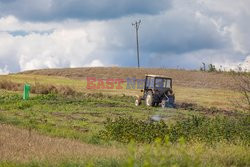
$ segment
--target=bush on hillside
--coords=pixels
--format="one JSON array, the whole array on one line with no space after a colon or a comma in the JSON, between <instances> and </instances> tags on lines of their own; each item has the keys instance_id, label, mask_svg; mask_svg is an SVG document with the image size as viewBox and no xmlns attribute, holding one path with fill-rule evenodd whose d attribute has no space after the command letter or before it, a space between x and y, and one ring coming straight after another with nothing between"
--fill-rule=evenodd
<instances>
[{"instance_id":1,"label":"bush on hillside","mask_svg":"<svg viewBox=\"0 0 250 167\"><path fill-rule=\"evenodd\" d=\"M13 91L21 91L22 89L22 84L18 83L15 83L9 80L1 80L0 83L0 89L3 89Z\"/></svg>"},{"instance_id":2,"label":"bush on hillside","mask_svg":"<svg viewBox=\"0 0 250 167\"><path fill-rule=\"evenodd\" d=\"M239 119L235 119L227 117L217 117L213 118L193 116L192 117L178 122L170 126L169 126L163 121L158 122L144 121L132 118L133 117L124 118L120 118L113 120L109 119L106 121L104 130L100 131L100 137L105 140L113 140L124 143L128 143L133 140L137 142L144 143L150 143L159 138L164 140L167 135L171 142L175 142L182 138L188 141L194 140L198 140L210 143L221 141L235 141L240 140L245 142L250 143L250 133L249 128L250 122L250 118L249 116Z\"/></svg>"},{"instance_id":3,"label":"bush on hillside","mask_svg":"<svg viewBox=\"0 0 250 167\"><path fill-rule=\"evenodd\" d=\"M31 93L40 94L59 94L68 96L69 95L75 95L78 93L74 89L68 86L57 86L49 84L42 84L38 82L35 82L37 83L31 85ZM1 80L0 83L0 89L3 89L13 91L21 91L23 90L23 86L24 84L13 82L9 80Z\"/></svg>"}]
</instances>

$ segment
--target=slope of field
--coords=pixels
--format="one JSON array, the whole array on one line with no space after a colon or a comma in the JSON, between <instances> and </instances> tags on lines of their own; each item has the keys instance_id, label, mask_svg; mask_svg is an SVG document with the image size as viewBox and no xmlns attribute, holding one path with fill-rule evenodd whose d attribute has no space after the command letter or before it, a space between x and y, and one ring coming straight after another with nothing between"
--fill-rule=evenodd
<instances>
[{"instance_id":1,"label":"slope of field","mask_svg":"<svg viewBox=\"0 0 250 167\"><path fill-rule=\"evenodd\" d=\"M16 162L42 161L46 160L52 162L63 160L57 158L62 158L75 159L79 158L87 160L93 157L97 157L108 158L116 157L122 153L121 150L109 147L110 148L106 148L102 146L98 146L84 143L72 140L60 138L54 138L38 134L35 132L29 132L28 130L16 128L16 127L8 125L0 124L0 162L2 160Z\"/></svg>"},{"instance_id":2,"label":"slope of field","mask_svg":"<svg viewBox=\"0 0 250 167\"><path fill-rule=\"evenodd\" d=\"M121 78L125 79L128 77L136 77L137 79L141 79L145 78L145 74L154 74L165 75L173 78L175 85L180 86L190 87L209 88L231 88L234 84L234 80L230 74L231 73L213 73L197 71L179 70L171 69L143 68L139 69L135 68L131 68L109 67L95 67L93 68L75 68L57 69L53 69L35 70L22 72L21 74L47 75L48 76L60 76L77 79L86 79L86 77L95 77L104 79L109 78Z\"/></svg>"}]
</instances>

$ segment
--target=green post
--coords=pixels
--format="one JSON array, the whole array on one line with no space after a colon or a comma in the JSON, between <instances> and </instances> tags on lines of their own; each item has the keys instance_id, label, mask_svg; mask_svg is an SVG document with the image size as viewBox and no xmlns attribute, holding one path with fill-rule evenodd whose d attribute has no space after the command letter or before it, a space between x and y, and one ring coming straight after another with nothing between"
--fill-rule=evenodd
<instances>
[{"instance_id":1,"label":"green post","mask_svg":"<svg viewBox=\"0 0 250 167\"><path fill-rule=\"evenodd\" d=\"M30 85L26 84L24 85L23 98L24 100L28 100L29 98L30 89Z\"/></svg>"}]
</instances>

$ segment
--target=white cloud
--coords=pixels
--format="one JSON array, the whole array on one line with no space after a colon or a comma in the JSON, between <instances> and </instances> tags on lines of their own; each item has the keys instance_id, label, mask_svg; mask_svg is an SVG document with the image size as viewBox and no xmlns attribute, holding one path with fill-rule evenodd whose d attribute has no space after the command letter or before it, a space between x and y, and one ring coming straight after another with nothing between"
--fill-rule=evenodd
<instances>
[{"instance_id":1,"label":"white cloud","mask_svg":"<svg viewBox=\"0 0 250 167\"><path fill-rule=\"evenodd\" d=\"M250 11L249 9L250 5L250 1L244 0L240 1L230 0L221 0L215 1L197 0L197 2L202 6L200 6L202 10L203 14L210 18L223 30L224 30L224 33L230 37L233 45L233 49L236 51L239 51L246 55L250 53L250 43L249 39L250 35L250 22L248 21L250 18Z\"/></svg>"},{"instance_id":2,"label":"white cloud","mask_svg":"<svg viewBox=\"0 0 250 167\"><path fill-rule=\"evenodd\" d=\"M5 66L2 70L0 67L0 75L6 75L10 73L10 71L9 71L7 66Z\"/></svg>"},{"instance_id":3,"label":"white cloud","mask_svg":"<svg viewBox=\"0 0 250 167\"><path fill-rule=\"evenodd\" d=\"M20 30L29 32L30 31L47 31L55 28L59 28L61 27L60 24L53 22L50 23L34 22L35 23L26 21L24 22L19 20L15 17L11 15L8 16L0 17L0 31L18 31Z\"/></svg>"},{"instance_id":4,"label":"white cloud","mask_svg":"<svg viewBox=\"0 0 250 167\"><path fill-rule=\"evenodd\" d=\"M91 67L103 67L104 66L102 62L99 60L96 59L94 60L89 64L84 65L84 66Z\"/></svg>"},{"instance_id":5,"label":"white cloud","mask_svg":"<svg viewBox=\"0 0 250 167\"><path fill-rule=\"evenodd\" d=\"M120 47L126 41L120 41L122 36L114 35L114 33L118 33L116 29L112 25L113 23L101 21L85 22L80 22L76 20L67 20L60 23L51 23L43 24L43 28L36 29L41 23L32 23L22 22L12 16L0 19L0 25L6 25L0 28L0 41L2 45L0 45L0 68L6 64L10 66L10 70L14 72L35 69L46 68L69 67L94 66L103 66L116 64L113 57L118 56L112 50ZM19 31L27 31L28 33L24 35L22 34L17 35ZM17 31L16 35L12 35L10 31ZM47 31L51 29L54 31L47 33ZM45 33L41 33L36 31L45 31Z\"/></svg>"},{"instance_id":6,"label":"white cloud","mask_svg":"<svg viewBox=\"0 0 250 167\"><path fill-rule=\"evenodd\" d=\"M74 67L81 66L85 64L96 65L104 65L97 61L91 61L96 57L90 54L98 47L96 46L102 46L102 45L99 39L95 40L90 38L84 29L74 29L58 29L53 32L49 34L42 34L32 33L28 35L24 36L13 36L9 34L5 33L0 33L0 41L2 45L0 47L0 60L9 62L11 66L19 66L21 71L42 68L70 67ZM8 61L8 59L14 59L14 61Z\"/></svg>"},{"instance_id":7,"label":"white cloud","mask_svg":"<svg viewBox=\"0 0 250 167\"><path fill-rule=\"evenodd\" d=\"M250 72L250 56L248 56L243 62L241 61L236 62L234 61L235 62L230 61L226 61L219 64L218 63L214 63L214 64L216 67L218 69L226 71L234 70L235 71L241 71Z\"/></svg>"},{"instance_id":8,"label":"white cloud","mask_svg":"<svg viewBox=\"0 0 250 167\"><path fill-rule=\"evenodd\" d=\"M250 17L249 9L250 5L249 1L217 0L219 1L187 1L175 0L172 8L158 14L150 15L134 15L121 17L114 19L98 21L94 20L86 21L64 19L60 21L41 22L37 21L24 21L19 19L12 15L0 17L0 70L13 72L41 68L71 67L92 66L109 66L113 64L124 66L136 66L136 52L134 30L130 23L138 18L143 19L139 35L140 39L141 59L142 66L151 67L174 67L198 69L202 62L211 63L221 66L232 68L240 64L246 68L250 69L249 61L250 45L250 22L247 21Z\"/></svg>"}]
</instances>

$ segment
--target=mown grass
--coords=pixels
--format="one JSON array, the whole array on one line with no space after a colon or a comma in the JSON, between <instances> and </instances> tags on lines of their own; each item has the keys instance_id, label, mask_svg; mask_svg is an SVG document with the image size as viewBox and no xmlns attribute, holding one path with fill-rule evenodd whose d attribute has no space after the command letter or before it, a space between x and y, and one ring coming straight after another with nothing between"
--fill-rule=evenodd
<instances>
[{"instance_id":1,"label":"mown grass","mask_svg":"<svg viewBox=\"0 0 250 167\"><path fill-rule=\"evenodd\" d=\"M233 110L237 110L237 109L234 102L240 99L241 97L240 93L232 90L218 89L202 88L198 88L182 87L174 86L174 88L176 96L177 101L184 102L193 103L206 107L214 107L222 109Z\"/></svg>"}]
</instances>

